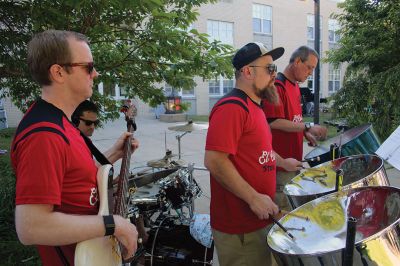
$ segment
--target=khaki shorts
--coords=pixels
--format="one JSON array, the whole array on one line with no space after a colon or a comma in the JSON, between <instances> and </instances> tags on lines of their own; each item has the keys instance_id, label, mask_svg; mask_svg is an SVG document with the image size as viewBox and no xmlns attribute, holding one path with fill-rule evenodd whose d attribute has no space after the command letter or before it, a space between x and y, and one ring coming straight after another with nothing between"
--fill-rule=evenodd
<instances>
[{"instance_id":1,"label":"khaki shorts","mask_svg":"<svg viewBox=\"0 0 400 266\"><path fill-rule=\"evenodd\" d=\"M272 257L272 254L267 244L266 237L271 226L249 233L243 234L228 234L212 229L214 241L218 256L219 264L221 266L249 266L276 265L276 264Z\"/></svg>"}]
</instances>

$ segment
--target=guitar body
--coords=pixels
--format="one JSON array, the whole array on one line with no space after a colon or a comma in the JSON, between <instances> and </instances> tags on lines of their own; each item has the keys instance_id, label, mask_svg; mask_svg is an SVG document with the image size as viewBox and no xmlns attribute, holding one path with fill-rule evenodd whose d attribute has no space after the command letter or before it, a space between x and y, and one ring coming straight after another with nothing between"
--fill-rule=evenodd
<instances>
[{"instance_id":1,"label":"guitar body","mask_svg":"<svg viewBox=\"0 0 400 266\"><path fill-rule=\"evenodd\" d=\"M75 266L95 266L102 265L113 266L122 265L122 257L117 239L113 236L107 236L103 237L100 237L84 241L77 244L75 252ZM109 214L108 197L108 179L109 173L113 166L108 164L100 166L97 173L98 191L100 199L99 215L101 216Z\"/></svg>"}]
</instances>

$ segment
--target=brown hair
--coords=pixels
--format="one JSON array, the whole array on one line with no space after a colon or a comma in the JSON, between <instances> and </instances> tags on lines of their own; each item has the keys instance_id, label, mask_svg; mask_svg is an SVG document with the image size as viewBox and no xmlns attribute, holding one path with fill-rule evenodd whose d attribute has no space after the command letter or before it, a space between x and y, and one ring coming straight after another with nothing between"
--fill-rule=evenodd
<instances>
[{"instance_id":1,"label":"brown hair","mask_svg":"<svg viewBox=\"0 0 400 266\"><path fill-rule=\"evenodd\" d=\"M75 38L75 40L82 41L88 43L88 38L84 35L76 32L56 30L47 30L42 32L35 34L28 44L28 50L27 61L28 67L32 76L41 86L46 85L51 85L51 82L49 78L49 69L52 65L57 64L71 63L71 53L68 41L71 38Z\"/></svg>"}]
</instances>

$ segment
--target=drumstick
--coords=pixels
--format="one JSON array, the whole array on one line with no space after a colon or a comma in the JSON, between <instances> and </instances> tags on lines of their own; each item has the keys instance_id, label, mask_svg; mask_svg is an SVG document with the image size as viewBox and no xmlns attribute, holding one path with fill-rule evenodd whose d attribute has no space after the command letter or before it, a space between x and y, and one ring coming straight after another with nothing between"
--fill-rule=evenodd
<instances>
[{"instance_id":1,"label":"drumstick","mask_svg":"<svg viewBox=\"0 0 400 266\"><path fill-rule=\"evenodd\" d=\"M288 211L284 210L279 210L279 212L285 215L288 215L299 218L304 219L307 221L311 220L309 218L309 217L303 215L292 213Z\"/></svg>"},{"instance_id":2,"label":"drumstick","mask_svg":"<svg viewBox=\"0 0 400 266\"><path fill-rule=\"evenodd\" d=\"M318 162L320 161L320 157L318 156L313 158L307 159L305 159L300 162L315 162L313 161Z\"/></svg>"},{"instance_id":3,"label":"drumstick","mask_svg":"<svg viewBox=\"0 0 400 266\"><path fill-rule=\"evenodd\" d=\"M295 240L295 237L289 232L288 231L284 226L280 223L272 216L270 216L271 220L277 225L291 238L293 239L291 240Z\"/></svg>"}]
</instances>

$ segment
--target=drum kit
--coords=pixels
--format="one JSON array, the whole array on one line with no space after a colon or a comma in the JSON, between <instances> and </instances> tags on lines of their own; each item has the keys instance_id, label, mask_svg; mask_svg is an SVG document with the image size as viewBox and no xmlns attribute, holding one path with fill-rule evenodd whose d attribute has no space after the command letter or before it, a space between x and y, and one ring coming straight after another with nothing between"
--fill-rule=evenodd
<instances>
[{"instance_id":1,"label":"drum kit","mask_svg":"<svg viewBox=\"0 0 400 266\"><path fill-rule=\"evenodd\" d=\"M273 254L278 265L400 265L400 188L391 187L381 158L373 154L379 147L380 143L373 130L371 125L364 125L343 132L336 137L327 141L330 146L321 146L316 148L304 157L311 167L296 176L285 186L284 191L293 209L273 225L267 236L267 242Z\"/></svg>"},{"instance_id":2,"label":"drum kit","mask_svg":"<svg viewBox=\"0 0 400 266\"><path fill-rule=\"evenodd\" d=\"M148 161L146 165L152 169L152 173L141 172L132 174L128 181L130 187L134 192L129 200L129 211L132 221L137 225L139 236L142 242L131 265L211 265L213 257L213 246L205 247L194 239L190 233L189 227L194 221L194 200L202 194L201 188L193 177L194 169L207 170L203 168L195 168L193 163L187 163L181 159L180 140L187 133L208 128L207 124L197 124L190 121L186 124L170 127L171 131L184 132L177 136L179 147L179 152L178 156L168 150L163 158Z\"/></svg>"}]
</instances>

